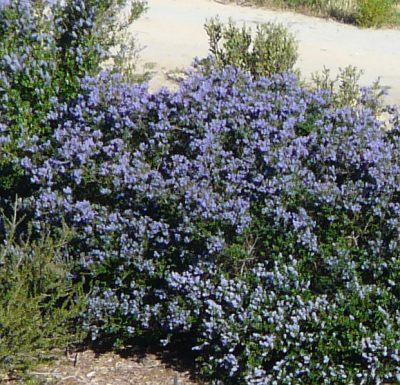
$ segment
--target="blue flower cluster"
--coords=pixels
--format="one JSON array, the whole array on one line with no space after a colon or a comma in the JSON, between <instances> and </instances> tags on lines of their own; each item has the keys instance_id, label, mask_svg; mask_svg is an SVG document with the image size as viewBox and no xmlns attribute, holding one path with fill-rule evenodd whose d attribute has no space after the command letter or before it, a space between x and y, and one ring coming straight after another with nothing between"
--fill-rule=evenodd
<instances>
[{"instance_id":1,"label":"blue flower cluster","mask_svg":"<svg viewBox=\"0 0 400 385\"><path fill-rule=\"evenodd\" d=\"M300 86L294 75L282 74L267 78L254 78L231 67L206 74L193 73L177 92L163 90L151 95L143 85L128 86L117 76L85 79L82 92L73 103L59 105L48 118L56 128L47 143L32 137L23 144L28 155L20 162L40 191L35 200L37 223L68 224L77 234L65 251L80 261L80 274L87 274L94 284L85 321L94 339L101 337L132 339L139 335L157 336L165 345L183 339L196 355L202 375L229 384L313 384L381 384L400 380L400 127L397 111L391 110L393 130L386 132L371 110L360 103L355 107L335 108L330 102L332 95L326 90L311 91Z\"/></svg>"},{"instance_id":2,"label":"blue flower cluster","mask_svg":"<svg viewBox=\"0 0 400 385\"><path fill-rule=\"evenodd\" d=\"M25 111L38 114L43 127L45 116L48 110L55 102L54 98L59 97L65 101L69 92L79 87L77 83L86 72L94 73L99 65L99 59L95 62L95 56L101 56L101 48L90 46L87 40L95 38L94 19L100 10L92 7L86 12L84 0L71 0L64 2L48 0L38 2L29 0L17 0L15 1L1 1L0 6L0 29L1 33L0 42L0 122L8 126L10 130L18 131L18 135L24 134L31 129L39 130L40 126L30 127ZM76 96L72 91L70 96ZM71 70L77 71L75 75Z\"/></svg>"},{"instance_id":3,"label":"blue flower cluster","mask_svg":"<svg viewBox=\"0 0 400 385\"><path fill-rule=\"evenodd\" d=\"M67 0L63 1L49 0L1 0L0 5L0 131L3 137L0 146L0 194L12 201L15 194L26 195L25 187L26 181L21 178L21 171L13 163L14 159L20 156L21 145L18 141L35 136L46 139L54 129L49 124L47 117L55 104L66 102L76 97L81 89L81 81L85 76L97 74L104 59L111 55L109 48L112 43L111 34L105 30L113 20L112 16L117 13L126 1L114 0ZM132 9L144 3L139 1L132 2Z\"/></svg>"}]
</instances>

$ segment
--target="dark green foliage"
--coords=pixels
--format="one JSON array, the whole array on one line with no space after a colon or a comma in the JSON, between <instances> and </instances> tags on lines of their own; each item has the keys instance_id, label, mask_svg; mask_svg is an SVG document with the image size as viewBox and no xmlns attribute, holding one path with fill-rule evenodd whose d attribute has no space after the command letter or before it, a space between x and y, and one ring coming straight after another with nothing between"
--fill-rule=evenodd
<instances>
[{"instance_id":1,"label":"dark green foliage","mask_svg":"<svg viewBox=\"0 0 400 385\"><path fill-rule=\"evenodd\" d=\"M19 228L23 219L17 219L17 206L15 206L13 218L1 217L1 230L5 240L0 247L0 376L12 372L17 376L23 375L26 370L37 364L54 356L51 351L53 348L64 349L83 340L84 334L76 322L84 310L86 301L82 289L82 282L73 283L70 276L73 265L62 258L62 248L71 238L71 233L66 229L62 230L57 240L44 233L39 239L22 241L18 236Z\"/></svg>"}]
</instances>

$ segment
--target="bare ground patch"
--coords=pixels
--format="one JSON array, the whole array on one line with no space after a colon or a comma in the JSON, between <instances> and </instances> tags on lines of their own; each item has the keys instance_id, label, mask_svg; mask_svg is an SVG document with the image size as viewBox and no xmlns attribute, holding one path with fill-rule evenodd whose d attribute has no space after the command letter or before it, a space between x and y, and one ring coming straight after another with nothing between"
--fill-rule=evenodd
<instances>
[{"instance_id":1,"label":"bare ground patch","mask_svg":"<svg viewBox=\"0 0 400 385\"><path fill-rule=\"evenodd\" d=\"M119 354L115 352L99 352L92 350L85 350L80 352L73 352L48 365L42 365L30 373L31 377L35 380L34 385L120 385L202 385L193 379L190 371L184 360L151 352L144 352L126 351ZM16 385L27 383L22 380L10 379L4 381L4 385Z\"/></svg>"}]
</instances>

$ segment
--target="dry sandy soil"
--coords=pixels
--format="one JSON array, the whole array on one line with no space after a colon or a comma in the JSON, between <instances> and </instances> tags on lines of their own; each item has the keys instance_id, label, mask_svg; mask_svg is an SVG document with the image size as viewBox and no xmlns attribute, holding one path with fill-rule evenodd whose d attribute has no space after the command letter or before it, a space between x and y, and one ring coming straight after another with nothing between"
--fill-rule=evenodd
<instances>
[{"instance_id":1,"label":"dry sandy soil","mask_svg":"<svg viewBox=\"0 0 400 385\"><path fill-rule=\"evenodd\" d=\"M298 67L306 77L325 66L335 72L338 68L353 65L364 70L363 85L369 85L380 76L382 85L390 87L387 102L400 104L400 30L380 29L382 30L360 29L354 26L341 24L337 22L298 14L222 3L226 1L202 0L148 0L149 10L139 20L134 22L129 31L136 36L143 49L140 55L142 63L149 62L155 65L155 75L150 84L152 90L168 83L165 74L172 70L189 66L195 56L202 57L207 56L208 46L207 37L203 28L206 19L219 15L221 20L226 21L231 18L235 21L252 27L259 23L270 21L280 22L287 26L295 35L299 42L299 56Z\"/></svg>"}]
</instances>

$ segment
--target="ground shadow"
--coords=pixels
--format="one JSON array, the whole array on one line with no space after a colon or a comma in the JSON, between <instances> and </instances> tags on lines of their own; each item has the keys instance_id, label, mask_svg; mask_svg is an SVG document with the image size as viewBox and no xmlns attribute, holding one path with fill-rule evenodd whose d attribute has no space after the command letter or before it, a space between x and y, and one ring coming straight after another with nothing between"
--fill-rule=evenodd
<instances>
[{"instance_id":1,"label":"ground shadow","mask_svg":"<svg viewBox=\"0 0 400 385\"><path fill-rule=\"evenodd\" d=\"M91 341L86 341L72 350L70 354L82 352L89 350L93 351L96 357L112 352L118 354L121 358L128 359L132 359L139 363L143 362L149 354L156 356L166 367L177 372L185 373L189 373L190 380L201 385L207 385L208 383L201 379L195 367L195 360L196 356L190 348L191 344L190 339L190 334L171 344L167 347L163 347L153 341L149 343L149 339L139 338L131 341L127 344L119 348L114 348L112 340L102 341L98 344ZM177 380L176 385L180 384Z\"/></svg>"}]
</instances>

